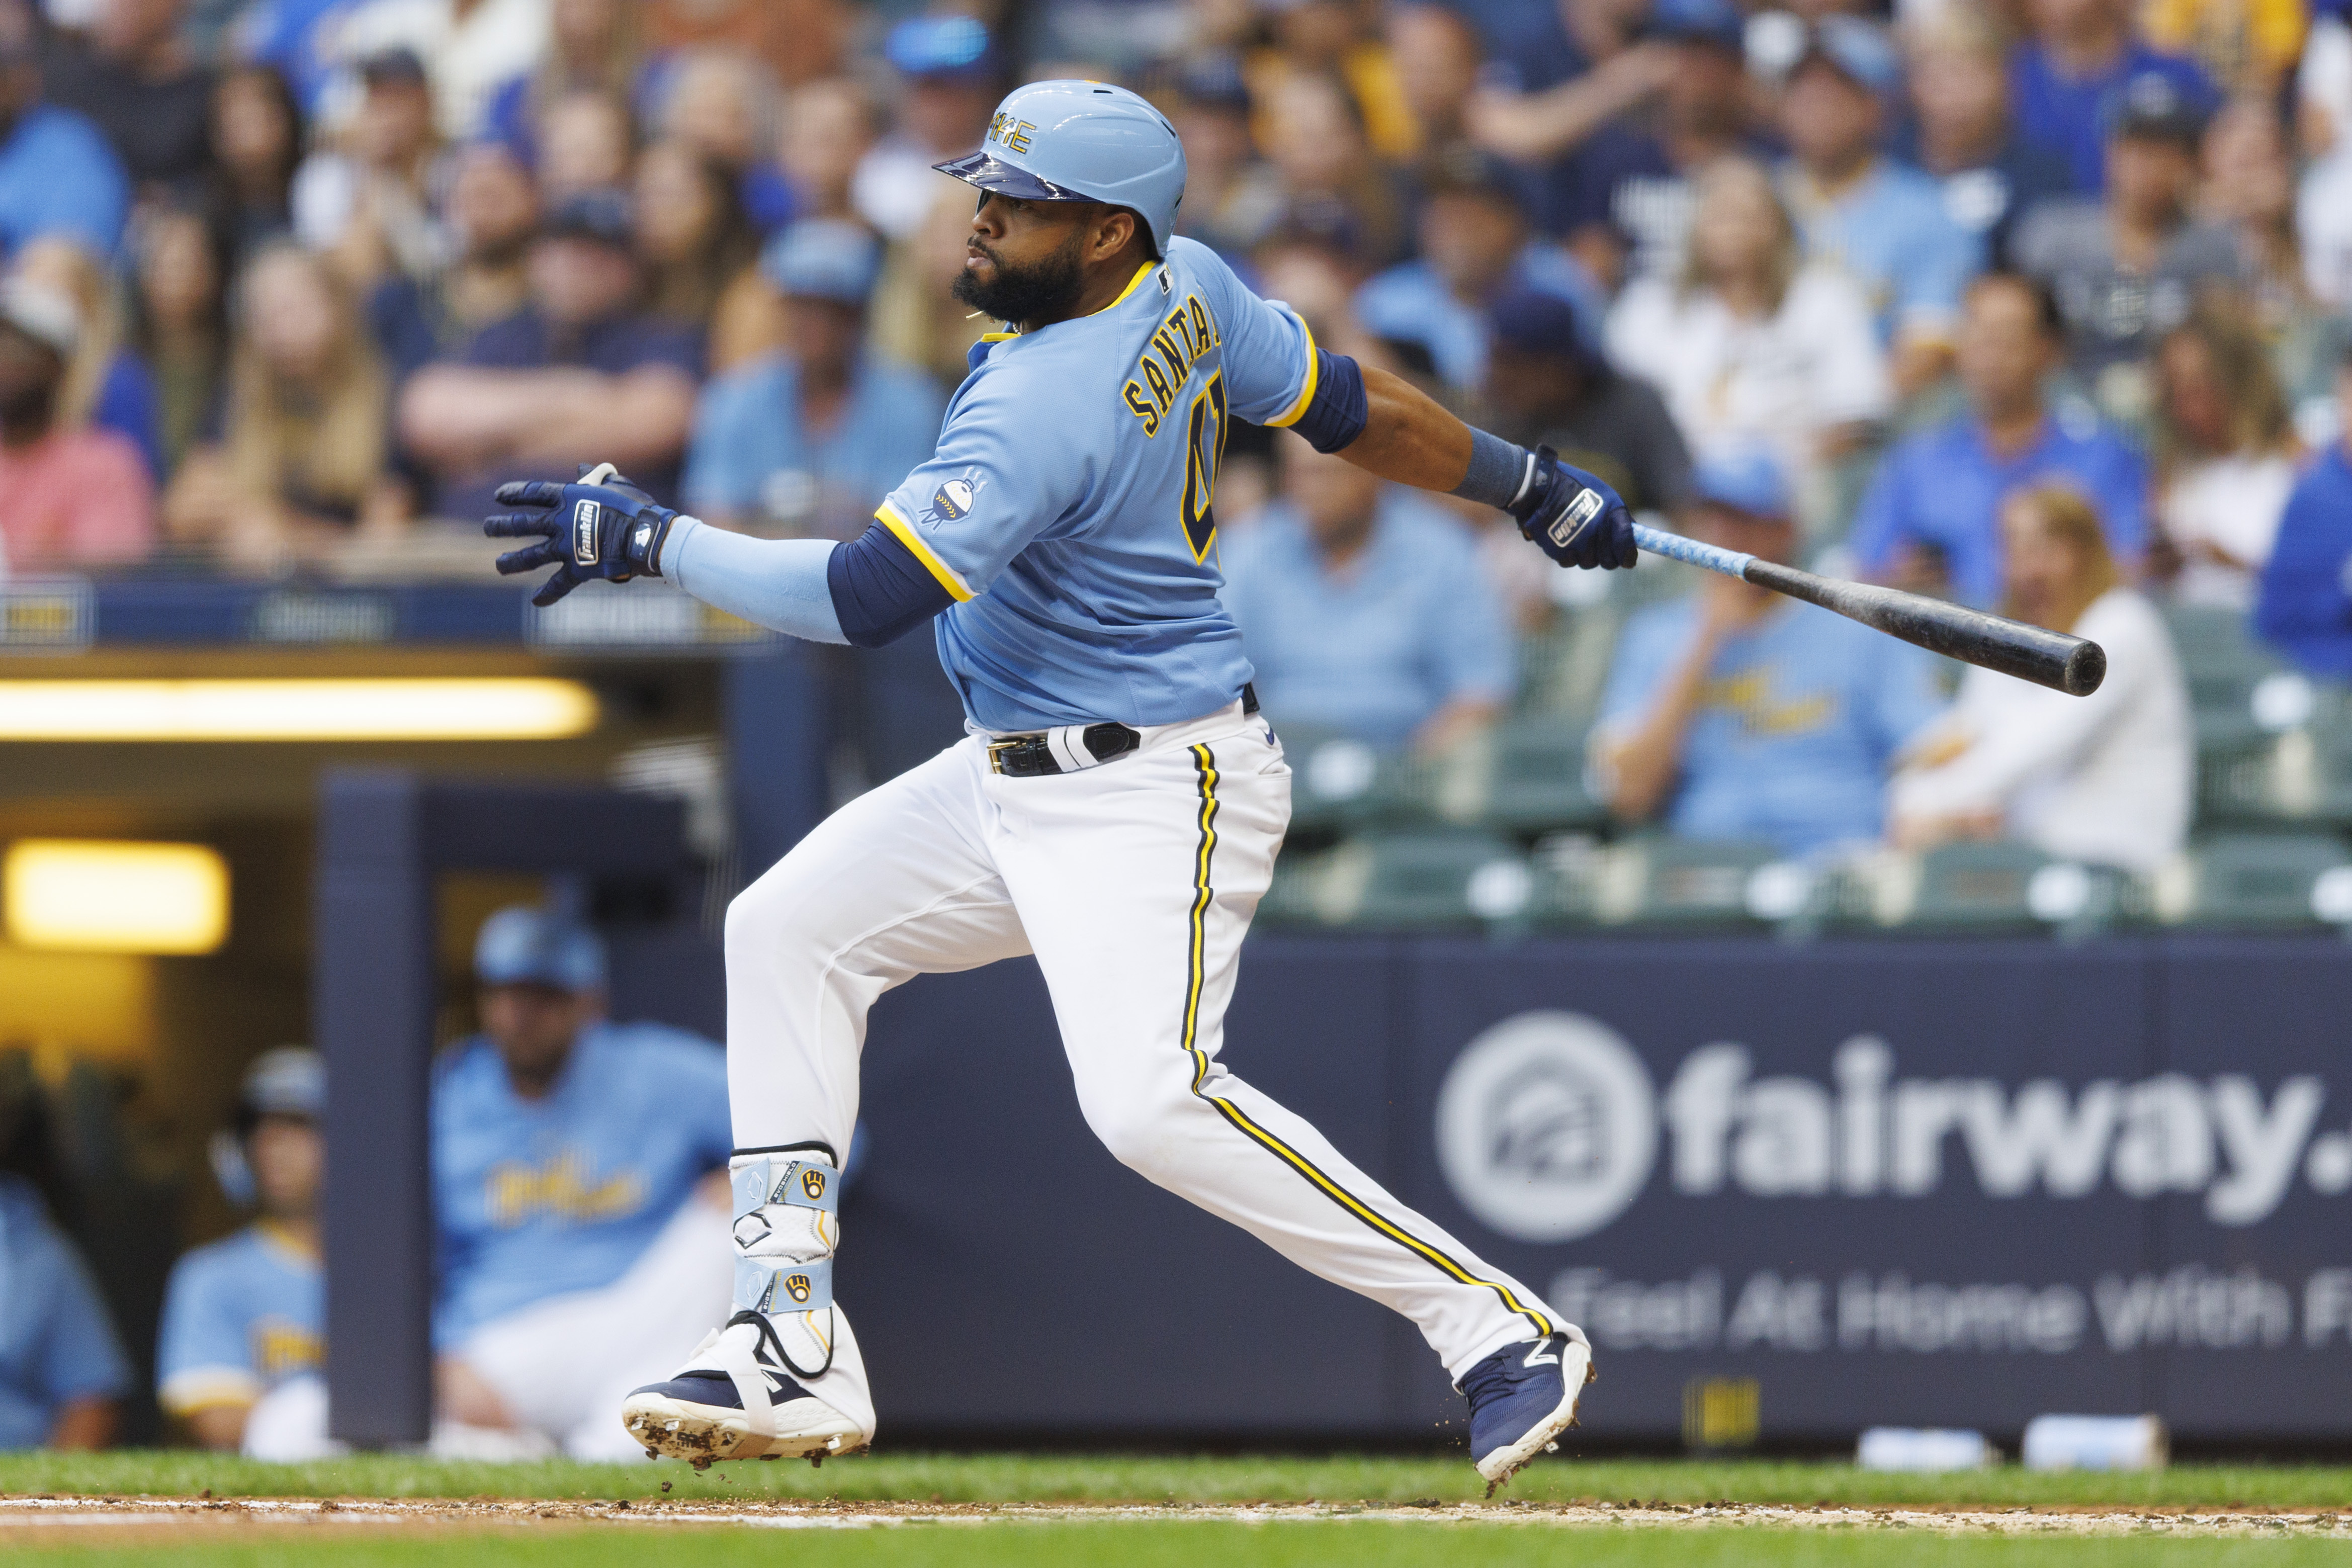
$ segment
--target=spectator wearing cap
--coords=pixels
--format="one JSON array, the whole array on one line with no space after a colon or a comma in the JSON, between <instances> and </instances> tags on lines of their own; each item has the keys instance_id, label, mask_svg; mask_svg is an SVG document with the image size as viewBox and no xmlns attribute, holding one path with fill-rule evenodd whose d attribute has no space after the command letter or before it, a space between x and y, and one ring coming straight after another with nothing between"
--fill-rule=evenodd
<instances>
[{"instance_id":1,"label":"spectator wearing cap","mask_svg":"<svg viewBox=\"0 0 2352 1568\"><path fill-rule=\"evenodd\" d=\"M457 252L445 267L421 279L398 271L380 280L365 298L368 323L396 388L425 364L456 353L478 331L521 310L528 300L527 254L540 226L541 205L531 173L508 144L482 141L457 151L451 158L444 212Z\"/></svg>"},{"instance_id":2,"label":"spectator wearing cap","mask_svg":"<svg viewBox=\"0 0 2352 1568\"><path fill-rule=\"evenodd\" d=\"M44 79L39 58L39 22L25 0L0 0L0 252L12 253L30 239L58 232L87 243L100 254L111 256L119 246L129 205L131 186L119 158L100 131L79 112L43 100Z\"/></svg>"},{"instance_id":3,"label":"spectator wearing cap","mask_svg":"<svg viewBox=\"0 0 2352 1568\"><path fill-rule=\"evenodd\" d=\"M1901 61L1879 26L1857 17L1833 14L1817 22L1782 93L1781 123L1792 154L1783 182L1810 258L1839 267L1860 283L1870 298L1895 393L1906 399L1932 384L1948 371L1963 288L1983 264L1983 239L1952 221L1933 180L1879 153L1888 102L1901 94Z\"/></svg>"},{"instance_id":4,"label":"spectator wearing cap","mask_svg":"<svg viewBox=\"0 0 2352 1568\"><path fill-rule=\"evenodd\" d=\"M876 142L861 162L851 189L857 214L891 240L907 238L921 228L938 199L944 177L932 165L977 149L1000 94L1004 68L989 27L975 17L958 13L910 17L892 28L885 41L884 57L901 77L895 130Z\"/></svg>"},{"instance_id":5,"label":"spectator wearing cap","mask_svg":"<svg viewBox=\"0 0 2352 1568\"><path fill-rule=\"evenodd\" d=\"M187 0L111 0L97 8L90 29L82 38L63 40L52 49L43 66L48 100L86 116L107 137L134 184L166 186L182 195L194 194L209 163L207 126L214 74L197 61L183 38Z\"/></svg>"},{"instance_id":6,"label":"spectator wearing cap","mask_svg":"<svg viewBox=\"0 0 2352 1568\"><path fill-rule=\"evenodd\" d=\"M1769 149L1748 126L1742 17L1727 0L1662 0L1650 22L1653 37L1674 47L1675 70L1646 112L1624 114L1600 128L1547 176L1538 216L1538 226L1557 235L1598 275L1619 286L1629 278L1672 278L1684 264L1697 170L1734 153L1763 157Z\"/></svg>"},{"instance_id":7,"label":"spectator wearing cap","mask_svg":"<svg viewBox=\"0 0 2352 1568\"><path fill-rule=\"evenodd\" d=\"M2132 422L2146 418L2151 401L2147 360L2161 335L2187 320L2200 289L2210 283L2237 284L2247 273L2235 237L2224 226L2199 220L2191 213L2204 112L2163 76L2149 73L2134 80L2116 102L2106 142L2108 181L2105 198L2076 197L2046 203L2021 223L2014 243L2018 267L2050 286L2067 326L2069 367L2111 416Z\"/></svg>"},{"instance_id":8,"label":"spectator wearing cap","mask_svg":"<svg viewBox=\"0 0 2352 1568\"><path fill-rule=\"evenodd\" d=\"M1612 814L1629 824L1662 819L1678 835L1695 838L1768 840L1790 855L1811 855L1881 837L1888 776L1900 752L1940 710L1929 656L1837 616L1735 580L1709 574L1692 595L1642 609L1627 623L1612 666L1592 746L1594 769ZM1785 563L1794 559L1798 540L1785 482L1769 454L1753 451L1700 463L1687 515L1696 536L1719 546Z\"/></svg>"},{"instance_id":9,"label":"spectator wearing cap","mask_svg":"<svg viewBox=\"0 0 2352 1568\"><path fill-rule=\"evenodd\" d=\"M864 226L840 220L811 219L790 226L771 242L761 260L761 274L782 299L785 347L709 382L700 399L683 484L685 506L705 521L737 529L849 539L862 530L889 489L929 457L937 438L944 404L929 378L865 353L866 305L880 268L879 245Z\"/></svg>"},{"instance_id":10,"label":"spectator wearing cap","mask_svg":"<svg viewBox=\"0 0 2352 1568\"><path fill-rule=\"evenodd\" d=\"M1284 200L1279 176L1258 158L1252 132L1252 99L1237 64L1223 56L1212 56L1192 65L1179 77L1171 118L1186 153L1187 174L1184 199L1177 210L1177 232L1210 246L1231 262L1241 258L1275 230L1283 215Z\"/></svg>"},{"instance_id":11,"label":"spectator wearing cap","mask_svg":"<svg viewBox=\"0 0 2352 1568\"><path fill-rule=\"evenodd\" d=\"M1694 452L1702 458L1765 447L1808 497L1830 461L1858 444L1862 432L1887 414L1890 397L1884 357L1860 287L1843 271L1802 259L1795 226L1769 174L1756 162L1736 158L1720 161L1700 175L1686 261L1675 279L1642 279L1626 285L1607 320L1610 355L1621 368L1656 385Z\"/></svg>"},{"instance_id":12,"label":"spectator wearing cap","mask_svg":"<svg viewBox=\"0 0 2352 1568\"><path fill-rule=\"evenodd\" d=\"M465 516L491 506L490 489L517 472L571 473L583 462L610 461L665 505L672 503L693 413L701 354L698 333L640 313L641 280L626 195L609 190L577 195L555 207L527 258L530 301L521 311L477 333L455 363L430 365L412 377L398 404L403 443L436 481L438 515Z\"/></svg>"},{"instance_id":13,"label":"spectator wearing cap","mask_svg":"<svg viewBox=\"0 0 2352 1568\"><path fill-rule=\"evenodd\" d=\"M1906 33L1907 83L1916 118L1906 130L1910 156L1940 187L1946 215L1962 228L1982 238L1990 266L2009 265L2011 240L2020 217L2042 201L2072 192L2072 175L2062 157L2020 138L2012 123L2005 43L1990 17L1977 10L1954 6L1933 14Z\"/></svg>"},{"instance_id":14,"label":"spectator wearing cap","mask_svg":"<svg viewBox=\"0 0 2352 1568\"><path fill-rule=\"evenodd\" d=\"M232 1125L214 1136L210 1163L229 1202L256 1214L252 1222L231 1236L185 1253L172 1268L164 1300L157 1359L157 1401L204 1448L233 1452L247 1445L249 1420L268 1397L295 1379L316 1376L323 1363L325 1321L319 1210L324 1156L325 1070L317 1051L284 1046L263 1054L246 1070ZM256 1457L271 1457L271 1445L264 1436ZM264 1414L259 1436L274 1425Z\"/></svg>"},{"instance_id":15,"label":"spectator wearing cap","mask_svg":"<svg viewBox=\"0 0 2352 1568\"><path fill-rule=\"evenodd\" d=\"M1445 752L1492 724L1512 694L1514 669L1503 605L1481 571L1475 543L1445 512L1297 439L1279 440L1283 494L1247 531L1223 547L1223 604L1242 629L1261 699L1276 721L1330 727L1383 751Z\"/></svg>"},{"instance_id":16,"label":"spectator wearing cap","mask_svg":"<svg viewBox=\"0 0 2352 1568\"><path fill-rule=\"evenodd\" d=\"M1422 256L1374 276L1358 294L1355 311L1364 329L1452 388L1469 393L1483 381L1487 343L1486 308L1506 291L1529 289L1557 295L1579 308L1581 321L1599 322L1605 302L1591 274L1569 253L1530 236L1514 179L1498 162L1465 150L1429 174L1416 226Z\"/></svg>"},{"instance_id":17,"label":"spectator wearing cap","mask_svg":"<svg viewBox=\"0 0 2352 1568\"><path fill-rule=\"evenodd\" d=\"M2220 97L2201 68L2187 58L2161 52L2140 38L2135 31L2133 0L2028 0L2025 9L2032 36L2012 51L2010 67L2012 110L2021 139L2065 159L2075 193L2095 196L2104 191L2109 172L2105 142L2118 102L2134 92L2152 92L2142 83L2161 82L2200 115L2210 114Z\"/></svg>"},{"instance_id":18,"label":"spectator wearing cap","mask_svg":"<svg viewBox=\"0 0 2352 1568\"><path fill-rule=\"evenodd\" d=\"M2261 580L2254 621L2257 631L2298 665L2315 674L2336 679L2352 679L2352 418L2345 419L2338 438L2312 462L2292 490ZM2352 411L2352 354L2339 364L2336 391L2341 407Z\"/></svg>"},{"instance_id":19,"label":"spectator wearing cap","mask_svg":"<svg viewBox=\"0 0 2352 1568\"><path fill-rule=\"evenodd\" d=\"M2044 385L2062 359L2063 324L2046 288L2016 273L1990 273L1974 281L1966 298L1957 367L1969 409L1963 416L1903 438L1882 458L1855 514L1849 543L1861 569L1878 580L1989 607L1999 596L2001 573L1998 510L2002 498L2021 487L2049 479L2063 479L2094 500L2115 559L2135 567L2146 548L2147 481L2143 461L2077 398L2052 407Z\"/></svg>"},{"instance_id":20,"label":"spectator wearing cap","mask_svg":"<svg viewBox=\"0 0 2352 1568\"><path fill-rule=\"evenodd\" d=\"M483 132L492 99L504 84L532 68L548 50L550 0L362 0L319 25L331 37L334 61L345 70L394 51L404 52L419 61L431 88L430 100L438 133L452 143L472 140Z\"/></svg>"},{"instance_id":21,"label":"spectator wearing cap","mask_svg":"<svg viewBox=\"0 0 2352 1568\"><path fill-rule=\"evenodd\" d=\"M548 1443L581 1458L636 1458L616 1415L627 1390L672 1369L720 1316L731 1286L724 1173L732 1147L724 1052L712 1042L663 1025L605 1020L606 958L600 940L574 921L534 909L515 906L495 913L482 925L474 953L482 1032L454 1045L437 1066L432 1100L432 1177L440 1238L435 1339L442 1358L438 1399L443 1420L511 1434L520 1452Z\"/></svg>"},{"instance_id":22,"label":"spectator wearing cap","mask_svg":"<svg viewBox=\"0 0 2352 1568\"><path fill-rule=\"evenodd\" d=\"M151 552L154 540L153 481L136 446L119 432L94 426L68 429L59 421L60 391L81 330L77 308L70 296L21 276L0 283L0 548L7 567L18 573L83 570L137 562Z\"/></svg>"},{"instance_id":23,"label":"spectator wearing cap","mask_svg":"<svg viewBox=\"0 0 2352 1568\"><path fill-rule=\"evenodd\" d=\"M2123 582L2092 502L2064 483L2042 483L2016 491L2000 503L2004 616L2095 641L2108 652L2108 676L2095 694L2079 698L1979 668L1964 670L1957 701L1939 722L1911 743L1893 792L1890 837L1899 847L1920 849L1954 839L2005 837L2021 840L2054 857L2151 873L2183 846L2191 813L2194 744L2189 695L2168 628L2153 605Z\"/></svg>"},{"instance_id":24,"label":"spectator wearing cap","mask_svg":"<svg viewBox=\"0 0 2352 1568\"><path fill-rule=\"evenodd\" d=\"M1635 511L1678 510L1689 495L1692 464L1689 451L1658 393L1645 382L1616 371L1580 329L1573 306L1553 295L1517 289L1494 301L1488 317L1491 338L1484 392L1498 432L1527 446L1549 445L1564 461L1601 477Z\"/></svg>"},{"instance_id":25,"label":"spectator wearing cap","mask_svg":"<svg viewBox=\"0 0 2352 1568\"><path fill-rule=\"evenodd\" d=\"M314 151L297 169L289 194L292 226L299 239L313 249L332 252L347 274L366 286L394 270L424 279L446 260L446 239L432 206L430 187L441 146L434 126L432 92L424 65L413 50L394 47L363 59L357 69L362 90L354 114L336 145Z\"/></svg>"}]
</instances>

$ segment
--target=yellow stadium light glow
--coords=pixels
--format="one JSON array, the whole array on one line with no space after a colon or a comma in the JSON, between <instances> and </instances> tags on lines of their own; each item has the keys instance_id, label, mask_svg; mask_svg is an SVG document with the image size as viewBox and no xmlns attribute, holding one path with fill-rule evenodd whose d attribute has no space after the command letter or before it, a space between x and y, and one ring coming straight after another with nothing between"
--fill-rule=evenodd
<instances>
[{"instance_id":1,"label":"yellow stadium light glow","mask_svg":"<svg viewBox=\"0 0 2352 1568\"><path fill-rule=\"evenodd\" d=\"M200 954L215 951L226 937L229 914L227 866L217 851L201 845L100 840L26 839L11 845L0 868L0 897L11 942L27 948L147 954Z\"/></svg>"},{"instance_id":2,"label":"yellow stadium light glow","mask_svg":"<svg viewBox=\"0 0 2352 1568\"><path fill-rule=\"evenodd\" d=\"M586 733L599 721L595 694L578 681L542 678L460 679L256 679L0 680L0 742L321 742L559 739Z\"/></svg>"}]
</instances>

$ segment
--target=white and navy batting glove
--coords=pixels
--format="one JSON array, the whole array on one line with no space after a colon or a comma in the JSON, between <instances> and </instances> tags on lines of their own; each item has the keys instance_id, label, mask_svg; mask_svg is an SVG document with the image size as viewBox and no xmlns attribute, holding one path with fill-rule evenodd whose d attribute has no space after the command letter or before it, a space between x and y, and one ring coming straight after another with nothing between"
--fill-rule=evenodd
<instances>
[{"instance_id":1,"label":"white and navy batting glove","mask_svg":"<svg viewBox=\"0 0 2352 1568\"><path fill-rule=\"evenodd\" d=\"M499 504L531 510L491 515L483 524L488 537L540 537L540 542L501 555L495 563L500 574L514 574L561 563L531 600L538 606L551 605L582 583L599 578L619 583L638 575L659 576L661 548L679 513L656 505L646 492L618 474L609 463L583 468L578 482L516 481L501 485L495 494Z\"/></svg>"},{"instance_id":2,"label":"white and navy batting glove","mask_svg":"<svg viewBox=\"0 0 2352 1568\"><path fill-rule=\"evenodd\" d=\"M1549 446L1539 446L1530 456L1529 472L1520 492L1506 509L1517 521L1523 533L1562 566L1609 569L1633 567L1638 554L1631 511L1614 489L1591 474L1562 463Z\"/></svg>"}]
</instances>

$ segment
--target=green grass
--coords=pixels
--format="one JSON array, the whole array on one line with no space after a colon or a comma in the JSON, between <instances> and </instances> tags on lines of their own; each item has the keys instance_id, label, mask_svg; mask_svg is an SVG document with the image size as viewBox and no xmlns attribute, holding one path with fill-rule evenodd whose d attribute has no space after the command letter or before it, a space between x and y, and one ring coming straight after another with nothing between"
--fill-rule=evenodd
<instances>
[{"instance_id":1,"label":"green grass","mask_svg":"<svg viewBox=\"0 0 2352 1568\"><path fill-rule=\"evenodd\" d=\"M819 1469L796 1462L726 1464L700 1476L680 1465L595 1466L562 1462L499 1465L379 1455L285 1467L186 1450L83 1456L35 1453L0 1456L0 1494L215 1496L484 1497L578 1499L658 1497L666 1480L674 1498L838 1498L848 1500L1240 1502L1313 1500L1327 1502L1475 1500L1484 1489L1463 1458L1135 1457L1090 1455L888 1453L835 1461ZM1847 1465L1761 1461L1546 1460L1523 1472L1506 1495L1520 1501L1643 1500L1854 1504L2084 1505L2352 1509L2352 1468L2187 1466L2139 1475L2040 1474L2011 1468L1950 1476L1867 1474Z\"/></svg>"},{"instance_id":2,"label":"green grass","mask_svg":"<svg viewBox=\"0 0 2352 1568\"><path fill-rule=\"evenodd\" d=\"M1118 1563L1123 1568L1335 1564L1349 1568L2342 1568L2352 1563L2352 1544L2327 1541L1986 1540L1899 1534L1655 1531L1615 1534L1494 1525L1338 1523L1251 1525L1202 1522L1136 1525L913 1525L835 1531L698 1531L659 1526L472 1532L460 1537L391 1536L369 1527L276 1527L258 1541L172 1542L167 1558L177 1568L243 1568L299 1562L301 1568L416 1568L453 1559L475 1568L718 1568L730 1563L791 1562L794 1568L1058 1568L1064 1564ZM29 1544L10 1542L11 1563L144 1568L163 1554L155 1547L36 1539Z\"/></svg>"}]
</instances>

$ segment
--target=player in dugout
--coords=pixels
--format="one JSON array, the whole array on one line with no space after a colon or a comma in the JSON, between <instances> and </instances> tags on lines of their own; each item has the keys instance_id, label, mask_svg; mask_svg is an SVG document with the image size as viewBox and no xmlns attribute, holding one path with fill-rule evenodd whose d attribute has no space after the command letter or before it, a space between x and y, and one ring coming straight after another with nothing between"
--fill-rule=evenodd
<instances>
[{"instance_id":1,"label":"player in dugout","mask_svg":"<svg viewBox=\"0 0 2352 1568\"><path fill-rule=\"evenodd\" d=\"M323 1280L320 1259L319 1204L323 1168L324 1066L317 1052L301 1047L281 1047L259 1056L244 1075L232 1127L215 1135L210 1155L215 1176L231 1203L257 1211L251 1225L182 1257L172 1270L163 1307L157 1362L159 1403L205 1448L236 1452L277 1425L266 1412L273 1398L287 1409L281 1391L318 1373L323 1352ZM316 1395L298 1389L295 1403L308 1403ZM267 1458L270 1447L265 1436L257 1451Z\"/></svg>"},{"instance_id":2,"label":"player in dugout","mask_svg":"<svg viewBox=\"0 0 2352 1568\"><path fill-rule=\"evenodd\" d=\"M1220 604L1213 486L1231 419L1283 426L1381 478L1495 505L1563 566L1632 566L1633 520L1617 494L1592 476L1465 425L1401 379L1318 348L1295 311L1255 297L1211 250L1172 233L1186 168L1177 132L1143 98L1099 82L1045 81L1005 98L979 153L939 165L979 191L956 297L1006 324L975 345L936 447L855 542L747 539L677 515L600 464L573 482L510 482L487 532L543 539L500 558L504 573L557 566L534 600L547 605L587 580L659 575L710 605L810 641L877 647L929 622L973 733L839 810L733 902L726 923L735 1264L734 1312L671 1377L632 1394L620 1416L646 1449L692 1460L850 1452L871 1440L877 1417L857 1342L832 1290L841 1159L857 1115L859 1057L873 1002L906 979L1034 952L1045 974L1087 1121L1121 1162L1321 1275L1414 1321L1469 1402L1472 1459L1491 1486L1507 1479L1570 1426L1591 1363L1587 1340L1528 1289L1386 1192L1307 1123L1218 1063L1244 937L1289 821L1290 770L1255 701L1239 631Z\"/></svg>"}]
</instances>

